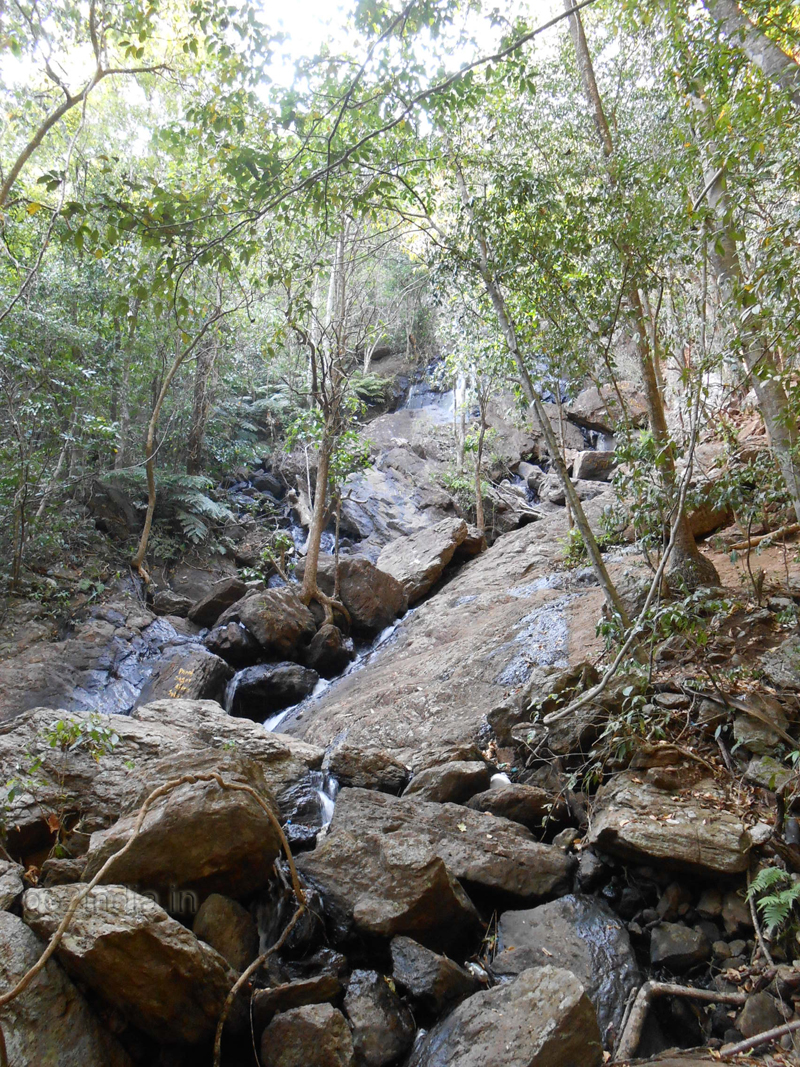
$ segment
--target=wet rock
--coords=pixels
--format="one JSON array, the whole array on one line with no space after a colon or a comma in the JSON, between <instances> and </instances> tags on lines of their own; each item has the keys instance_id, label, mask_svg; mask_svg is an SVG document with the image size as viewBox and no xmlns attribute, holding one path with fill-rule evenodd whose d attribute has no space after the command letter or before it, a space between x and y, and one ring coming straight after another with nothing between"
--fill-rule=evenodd
<instances>
[{"instance_id":1,"label":"wet rock","mask_svg":"<svg viewBox=\"0 0 800 1067\"><path fill-rule=\"evenodd\" d=\"M765 991L749 996L743 1008L736 1018L736 1027L745 1039L779 1026L786 1021L775 1000L770 994Z\"/></svg>"},{"instance_id":2,"label":"wet rock","mask_svg":"<svg viewBox=\"0 0 800 1067\"><path fill-rule=\"evenodd\" d=\"M591 892L607 881L611 873L609 866L590 848L580 851L577 881L578 887L585 892Z\"/></svg>"},{"instance_id":3,"label":"wet rock","mask_svg":"<svg viewBox=\"0 0 800 1067\"><path fill-rule=\"evenodd\" d=\"M252 1003L254 1029L257 1032L267 1026L275 1014L307 1005L328 1003L338 998L342 991L342 983L336 974L321 974L312 977L298 979L284 983L275 988L263 989L255 992Z\"/></svg>"},{"instance_id":4,"label":"wet rock","mask_svg":"<svg viewBox=\"0 0 800 1067\"><path fill-rule=\"evenodd\" d=\"M323 770L332 775L342 785L376 790L396 795L400 794L408 782L411 772L409 768L387 752L381 750L365 749L349 745L345 742L339 744L327 752L323 764Z\"/></svg>"},{"instance_id":5,"label":"wet rock","mask_svg":"<svg viewBox=\"0 0 800 1067\"><path fill-rule=\"evenodd\" d=\"M391 946L394 980L424 1007L438 1016L445 1008L478 990L479 984L475 977L445 956L439 955L408 937L399 936L392 939Z\"/></svg>"},{"instance_id":6,"label":"wet rock","mask_svg":"<svg viewBox=\"0 0 800 1067\"><path fill-rule=\"evenodd\" d=\"M344 1010L351 1024L356 1061L364 1067L384 1067L398 1060L412 1045L416 1028L411 1014L392 990L384 977L373 971L355 969L350 976L344 1000Z\"/></svg>"},{"instance_id":7,"label":"wet rock","mask_svg":"<svg viewBox=\"0 0 800 1067\"><path fill-rule=\"evenodd\" d=\"M408 599L402 585L396 578L375 566L370 560L360 557L340 558L339 569L340 599L350 615L353 631L368 636L376 635L408 609ZM320 554L317 579L320 588L328 597L333 595L335 584L335 558L327 554ZM304 572L304 562L297 567L297 574L300 579Z\"/></svg>"},{"instance_id":8,"label":"wet rock","mask_svg":"<svg viewBox=\"0 0 800 1067\"><path fill-rule=\"evenodd\" d=\"M4 911L13 907L16 902L21 896L24 890L23 878L24 870L23 866L14 862L0 859L0 911Z\"/></svg>"},{"instance_id":9,"label":"wet rock","mask_svg":"<svg viewBox=\"0 0 800 1067\"><path fill-rule=\"evenodd\" d=\"M203 642L210 652L237 668L241 668L257 662L261 654L261 647L255 639L243 625L237 622L230 622L224 625L219 625L210 630Z\"/></svg>"},{"instance_id":10,"label":"wet rock","mask_svg":"<svg viewBox=\"0 0 800 1067\"><path fill-rule=\"evenodd\" d=\"M224 625L231 621L241 622L254 637L264 652L276 657L297 658L316 632L316 625L312 614L291 588L270 589L262 593L256 593L239 601L222 614L217 621L217 625Z\"/></svg>"},{"instance_id":11,"label":"wet rock","mask_svg":"<svg viewBox=\"0 0 800 1067\"><path fill-rule=\"evenodd\" d=\"M238 673L235 679L233 693L230 703L230 713L235 716L244 716L260 722L280 710L297 704L312 692L319 680L318 672L291 662L274 664L264 664L246 668Z\"/></svg>"},{"instance_id":12,"label":"wet rock","mask_svg":"<svg viewBox=\"0 0 800 1067\"><path fill-rule=\"evenodd\" d=\"M209 592L194 603L189 611L188 616L190 620L203 627L212 627L226 610L247 594L247 585L237 577L226 578L215 584Z\"/></svg>"},{"instance_id":13,"label":"wet rock","mask_svg":"<svg viewBox=\"0 0 800 1067\"><path fill-rule=\"evenodd\" d=\"M422 801L464 803L477 793L489 788L491 773L486 764L482 762L454 761L425 769L414 776L402 795L418 797Z\"/></svg>"},{"instance_id":14,"label":"wet rock","mask_svg":"<svg viewBox=\"0 0 800 1067\"><path fill-rule=\"evenodd\" d=\"M107 883L126 883L169 892L173 889L193 890L202 896L214 892L239 898L265 885L271 876L272 866L282 847L275 826L254 797L244 791L221 789L215 780L186 782L153 802L131 847L115 861L103 879ZM91 835L83 881L90 881L112 854L128 840L139 813L135 812L119 819L113 826ZM226 780L244 784L255 790L268 804L272 802L259 764L235 752L215 753L209 766ZM191 773L206 771L199 759L194 762Z\"/></svg>"},{"instance_id":15,"label":"wet rock","mask_svg":"<svg viewBox=\"0 0 800 1067\"><path fill-rule=\"evenodd\" d=\"M628 381L619 381L616 386L604 385L599 388L593 385L584 389L566 409L566 417L574 423L585 428L605 434L612 435L629 421L631 426L643 426L647 420L647 411L641 388L638 384ZM624 410L620 404L617 389L623 398Z\"/></svg>"},{"instance_id":16,"label":"wet rock","mask_svg":"<svg viewBox=\"0 0 800 1067\"><path fill-rule=\"evenodd\" d=\"M438 924L430 907L434 881L444 886L453 883L445 898L463 930L475 916L456 879L522 900L538 899L566 890L576 862L559 849L537 843L522 826L456 805L427 802L405 797L398 799L382 793L353 788L340 790L330 830L314 852L298 858L298 866L320 889L337 926L345 932L352 920L358 928L386 935L407 934L435 948L437 939L449 933L443 918ZM409 864L408 888L413 890L411 901L404 885L403 864Z\"/></svg>"},{"instance_id":17,"label":"wet rock","mask_svg":"<svg viewBox=\"0 0 800 1067\"><path fill-rule=\"evenodd\" d=\"M327 1003L295 1008L275 1017L263 1034L260 1047L261 1061L265 1067L334 1067L352 1067L354 1062L351 1032L342 1013Z\"/></svg>"},{"instance_id":18,"label":"wet rock","mask_svg":"<svg viewBox=\"0 0 800 1067\"><path fill-rule=\"evenodd\" d=\"M163 699L222 700L226 684L233 674L232 667L219 657L203 650L188 653L179 652L157 665L151 677L145 684L136 701L137 705Z\"/></svg>"},{"instance_id":19,"label":"wet rock","mask_svg":"<svg viewBox=\"0 0 800 1067\"><path fill-rule=\"evenodd\" d=\"M249 912L236 901L219 894L211 894L200 907L194 919L193 928L196 937L210 945L238 972L242 972L258 956L259 938L255 922Z\"/></svg>"},{"instance_id":20,"label":"wet rock","mask_svg":"<svg viewBox=\"0 0 800 1067\"><path fill-rule=\"evenodd\" d=\"M562 799L538 787L515 783L511 783L500 788L492 788L471 797L467 802L467 806L475 810L486 812L517 822L534 832L540 831L545 824L558 829L569 817L567 806Z\"/></svg>"},{"instance_id":21,"label":"wet rock","mask_svg":"<svg viewBox=\"0 0 800 1067\"><path fill-rule=\"evenodd\" d=\"M186 618L192 605L191 599L170 589L163 589L156 593L153 599L152 608L157 616L173 616Z\"/></svg>"},{"instance_id":22,"label":"wet rock","mask_svg":"<svg viewBox=\"0 0 800 1067\"><path fill-rule=\"evenodd\" d=\"M235 975L218 953L200 941L149 898L143 897L120 885L97 886L79 906L55 954L67 971L113 1007L121 1011L134 1025L160 1042L192 1045L211 1037ZM78 888L73 885L27 891L23 899L23 917L30 927L45 940L52 936Z\"/></svg>"},{"instance_id":23,"label":"wet rock","mask_svg":"<svg viewBox=\"0 0 800 1067\"><path fill-rule=\"evenodd\" d=\"M716 806L725 804L725 796L713 782L704 781L676 792L661 790L632 770L621 774L597 792L589 842L601 850L621 858L645 863L656 859L668 867L701 873L736 873L746 870L751 842L744 826L732 813ZM671 777L665 784L676 786Z\"/></svg>"},{"instance_id":24,"label":"wet rock","mask_svg":"<svg viewBox=\"0 0 800 1067\"><path fill-rule=\"evenodd\" d=\"M352 640L346 638L338 628L331 624L323 624L311 640L306 653L305 662L307 666L315 671L324 678L332 678L344 671L354 656L354 648Z\"/></svg>"},{"instance_id":25,"label":"wet rock","mask_svg":"<svg viewBox=\"0 0 800 1067\"><path fill-rule=\"evenodd\" d=\"M131 1060L114 1038L99 1022L58 962L51 958L42 971L23 992L2 1009L2 1024L8 1062L16 1067L132 1067ZM0 994L7 992L39 959L46 945L18 917L0 910Z\"/></svg>"},{"instance_id":26,"label":"wet rock","mask_svg":"<svg viewBox=\"0 0 800 1067\"><path fill-rule=\"evenodd\" d=\"M602 1049L594 1009L580 982L569 971L550 966L523 971L514 981L470 996L432 1029L410 1059L408 1067L486 1067L490 1064L506 1067L599 1067L602 1061Z\"/></svg>"},{"instance_id":27,"label":"wet rock","mask_svg":"<svg viewBox=\"0 0 800 1067\"><path fill-rule=\"evenodd\" d=\"M573 460L572 477L576 480L586 480L607 481L611 476L616 465L616 454L612 451L580 451Z\"/></svg>"},{"instance_id":28,"label":"wet rock","mask_svg":"<svg viewBox=\"0 0 800 1067\"><path fill-rule=\"evenodd\" d=\"M517 975L529 969L554 963L572 972L581 983L594 1006L600 1031L606 1045L613 1046L614 1038L619 1036L622 1019L630 992L640 981L639 971L626 929L606 905L592 898L570 895L530 910L504 912L499 919L497 934L497 954L492 963L492 971L498 975Z\"/></svg>"},{"instance_id":29,"label":"wet rock","mask_svg":"<svg viewBox=\"0 0 800 1067\"><path fill-rule=\"evenodd\" d=\"M651 932L650 960L653 967L663 967L676 974L682 973L709 960L711 955L711 947L708 940L701 931L691 929L681 924L664 922L655 926Z\"/></svg>"},{"instance_id":30,"label":"wet rock","mask_svg":"<svg viewBox=\"0 0 800 1067\"><path fill-rule=\"evenodd\" d=\"M407 595L409 604L413 604L432 588L453 556L457 547L468 537L468 528L464 520L455 518L443 520L434 526L407 537L397 539L383 548L378 559L378 568L396 579L403 587Z\"/></svg>"}]
</instances>

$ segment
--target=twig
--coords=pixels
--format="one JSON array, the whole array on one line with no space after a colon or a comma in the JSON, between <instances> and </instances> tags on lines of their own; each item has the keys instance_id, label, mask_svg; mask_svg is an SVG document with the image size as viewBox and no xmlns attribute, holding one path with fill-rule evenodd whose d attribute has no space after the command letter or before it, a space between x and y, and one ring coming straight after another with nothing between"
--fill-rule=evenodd
<instances>
[{"instance_id":1,"label":"twig","mask_svg":"<svg viewBox=\"0 0 800 1067\"><path fill-rule=\"evenodd\" d=\"M675 996L693 999L708 1003L724 1003L743 1006L747 999L748 993L728 993L653 981L648 981L640 988L624 1029L615 1051L614 1062L624 1061L633 1058L637 1051L652 1000L658 996Z\"/></svg>"},{"instance_id":2,"label":"twig","mask_svg":"<svg viewBox=\"0 0 800 1067\"><path fill-rule=\"evenodd\" d=\"M776 1041L782 1037L791 1034L800 1030L800 1019L780 1026L746 1039L732 1046L725 1046L721 1051L721 1056L725 1058L747 1052L751 1050Z\"/></svg>"}]
</instances>

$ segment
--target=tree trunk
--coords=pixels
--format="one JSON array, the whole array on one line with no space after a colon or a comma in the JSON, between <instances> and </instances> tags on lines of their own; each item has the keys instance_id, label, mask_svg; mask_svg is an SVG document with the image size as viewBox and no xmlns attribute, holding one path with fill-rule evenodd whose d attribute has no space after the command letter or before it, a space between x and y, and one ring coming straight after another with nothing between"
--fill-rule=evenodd
<instances>
[{"instance_id":1,"label":"tree trunk","mask_svg":"<svg viewBox=\"0 0 800 1067\"><path fill-rule=\"evenodd\" d=\"M308 536L301 598L306 604L318 595L317 578L321 539L327 519L326 505L331 451L332 444L327 425L319 449L313 512Z\"/></svg>"},{"instance_id":2,"label":"tree trunk","mask_svg":"<svg viewBox=\"0 0 800 1067\"><path fill-rule=\"evenodd\" d=\"M129 312L127 337L121 351L119 394L119 434L114 466L115 471L131 465L130 443L130 373L138 323L138 319L141 302L140 298L135 298L130 305Z\"/></svg>"},{"instance_id":3,"label":"tree trunk","mask_svg":"<svg viewBox=\"0 0 800 1067\"><path fill-rule=\"evenodd\" d=\"M631 258L622 250L627 259L625 277L630 279L628 296L631 308L642 381L651 429L658 451L661 476L671 507L677 506L678 498L674 456L667 426L662 394L659 389L658 377L648 336L647 324L641 297L631 264ZM610 165L614 150L613 141L600 96L580 14L574 7L574 0L564 0L565 10L571 13L569 20L583 91L592 114L607 165L609 180L614 180ZM677 573L690 588L702 584L719 584L719 578L713 564L699 552L686 515L682 513L678 518L675 544L670 560L670 573ZM651 323L654 333L657 325Z\"/></svg>"},{"instance_id":4,"label":"tree trunk","mask_svg":"<svg viewBox=\"0 0 800 1067\"><path fill-rule=\"evenodd\" d=\"M210 406L210 394L209 381L217 354L216 337L199 347L196 362L194 382L193 405L190 429L188 437L186 469L187 475L199 475L203 469L203 459L205 432Z\"/></svg>"},{"instance_id":5,"label":"tree trunk","mask_svg":"<svg viewBox=\"0 0 800 1067\"><path fill-rule=\"evenodd\" d=\"M480 424L476 455L475 480L476 525L480 534L485 534L485 519L482 489L482 477L483 451L486 427L486 420L485 413L486 405L484 400L480 400Z\"/></svg>"},{"instance_id":6,"label":"tree trunk","mask_svg":"<svg viewBox=\"0 0 800 1067\"><path fill-rule=\"evenodd\" d=\"M800 107L800 66L794 58L785 52L749 19L740 9L735 0L704 0L705 5L734 49L740 50L755 65L760 69L766 78L788 92L795 106Z\"/></svg>"}]
</instances>

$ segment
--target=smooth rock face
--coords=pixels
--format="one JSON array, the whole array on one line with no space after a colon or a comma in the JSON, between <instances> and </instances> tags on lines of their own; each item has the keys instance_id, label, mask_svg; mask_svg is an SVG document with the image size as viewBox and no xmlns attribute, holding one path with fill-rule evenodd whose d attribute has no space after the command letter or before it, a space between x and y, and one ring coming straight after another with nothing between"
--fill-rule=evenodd
<instances>
[{"instance_id":1,"label":"smooth rock face","mask_svg":"<svg viewBox=\"0 0 800 1067\"><path fill-rule=\"evenodd\" d=\"M410 769L388 753L380 750L364 749L342 743L328 751L323 762L323 770L331 774L339 781L340 785L371 789L396 795L402 792L410 776Z\"/></svg>"},{"instance_id":2,"label":"smooth rock face","mask_svg":"<svg viewBox=\"0 0 800 1067\"><path fill-rule=\"evenodd\" d=\"M119 885L96 887L80 905L55 954L66 970L113 1006L121 1011L134 1025L161 1042L192 1045L211 1037L226 997L236 977L219 954L199 940L151 900ZM62 886L57 888L28 890L23 899L24 921L45 940L53 934L78 887Z\"/></svg>"},{"instance_id":3,"label":"smooth rock face","mask_svg":"<svg viewBox=\"0 0 800 1067\"><path fill-rule=\"evenodd\" d=\"M24 892L23 879L24 869L22 865L9 861L0 859L0 911L9 910Z\"/></svg>"},{"instance_id":4,"label":"smooth rock face","mask_svg":"<svg viewBox=\"0 0 800 1067\"><path fill-rule=\"evenodd\" d=\"M296 658L314 635L316 628L313 616L292 589L271 589L261 593L257 593L240 600L223 613L217 621L217 625L225 625L231 621L241 622L258 642L264 652L272 656L288 659Z\"/></svg>"},{"instance_id":5,"label":"smooth rock face","mask_svg":"<svg viewBox=\"0 0 800 1067\"><path fill-rule=\"evenodd\" d=\"M234 682L235 688L230 706L230 714L237 716L243 716L261 722L271 715L302 700L311 693L319 680L317 671L290 662L275 664L264 664L250 667L239 672Z\"/></svg>"},{"instance_id":6,"label":"smooth rock face","mask_svg":"<svg viewBox=\"0 0 800 1067\"><path fill-rule=\"evenodd\" d=\"M395 578L403 587L407 595L409 604L413 604L432 588L453 556L457 548L468 536L467 524L462 519L444 519L430 528L392 542L384 547L378 559L378 568Z\"/></svg>"},{"instance_id":7,"label":"smooth rock face","mask_svg":"<svg viewBox=\"0 0 800 1067\"><path fill-rule=\"evenodd\" d=\"M105 883L124 883L152 889L192 889L204 896L214 891L238 898L262 887L270 880L273 864L281 849L279 836L271 820L252 796L242 791L221 789L216 781L186 782L154 802L129 850L114 863L104 878ZM109 829L91 834L83 881L90 881L110 856L129 839L138 815L134 813L121 818ZM214 758L213 767L223 778L251 786L270 804L271 800L257 764L245 757L227 753Z\"/></svg>"},{"instance_id":8,"label":"smooth rock face","mask_svg":"<svg viewBox=\"0 0 800 1067\"><path fill-rule=\"evenodd\" d=\"M711 947L709 941L701 931L692 929L677 923L661 923L653 928L651 935L651 962L654 967L663 967L675 973L681 973L696 965L705 963L711 956Z\"/></svg>"},{"instance_id":9,"label":"smooth rock face","mask_svg":"<svg viewBox=\"0 0 800 1067\"><path fill-rule=\"evenodd\" d=\"M51 958L26 990L0 1010L8 1061L14 1067L132 1067L132 1061L112 1036L98 1021L79 992L56 960ZM0 915L0 994L6 992L35 964L46 945L16 916L4 911Z\"/></svg>"},{"instance_id":10,"label":"smooth rock face","mask_svg":"<svg viewBox=\"0 0 800 1067\"><path fill-rule=\"evenodd\" d=\"M204 596L194 603L188 613L188 617L199 626L210 627L214 625L224 611L245 596L247 588L244 582L237 578L232 577L224 579L218 583Z\"/></svg>"},{"instance_id":11,"label":"smooth rock face","mask_svg":"<svg viewBox=\"0 0 800 1067\"><path fill-rule=\"evenodd\" d=\"M446 947L450 933L454 942L475 916L456 879L524 901L538 900L567 890L576 861L558 848L538 844L522 826L456 805L420 801L415 798L397 798L370 790L342 789L339 794L329 831L314 852L298 857L298 867L318 886L336 923L345 933L351 916L357 928L385 935L406 934L432 947ZM431 903L434 883L453 886L444 899L459 921L448 931L444 917L438 924ZM405 863L415 875L404 879L402 869Z\"/></svg>"},{"instance_id":12,"label":"smooth rock face","mask_svg":"<svg viewBox=\"0 0 800 1067\"><path fill-rule=\"evenodd\" d=\"M373 971L355 970L350 977L344 1001L344 1009L352 1028L354 1052L358 1063L368 1067L384 1067L396 1061L409 1050L414 1040L415 1026L412 1015L389 986L384 977Z\"/></svg>"},{"instance_id":13,"label":"smooth rock face","mask_svg":"<svg viewBox=\"0 0 800 1067\"><path fill-rule=\"evenodd\" d=\"M350 1067L354 1064L352 1036L347 1022L342 1013L327 1003L296 1008L276 1016L264 1032L261 1042L261 1060L265 1067Z\"/></svg>"},{"instance_id":14,"label":"smooth rock face","mask_svg":"<svg viewBox=\"0 0 800 1067\"><path fill-rule=\"evenodd\" d=\"M377 635L408 608L408 599L402 585L395 577L381 570L367 559L360 557L340 558L339 569L340 599L350 615L353 631L368 636ZM333 595L335 583L335 560L332 555L321 553L319 559L317 582L322 592L329 596ZM297 569L297 577L302 577L305 567L301 563Z\"/></svg>"},{"instance_id":15,"label":"smooth rock face","mask_svg":"<svg viewBox=\"0 0 800 1067\"><path fill-rule=\"evenodd\" d=\"M82 818L81 829L86 833L103 829L136 804L138 798L184 771L214 768L232 753L256 761L262 784L276 795L322 763L323 751L304 742L264 731L260 725L230 716L216 702L165 699L137 708L131 716L107 715L103 720L120 738L113 750L96 761L83 745L69 752L67 758L47 743L46 735L60 721L88 723L89 713L35 708L0 726L0 780L7 780L16 774L21 752L43 761L36 773L36 793L21 793L9 807L9 847L20 854L51 844L52 835L44 821L49 813L60 811L65 804Z\"/></svg>"},{"instance_id":16,"label":"smooth rock face","mask_svg":"<svg viewBox=\"0 0 800 1067\"><path fill-rule=\"evenodd\" d=\"M474 995L464 1001L432 1029L411 1058L409 1067L540 1067L598 1067L602 1062L602 1049L594 1009L578 979L568 971L550 966L523 971L514 981Z\"/></svg>"},{"instance_id":17,"label":"smooth rock face","mask_svg":"<svg viewBox=\"0 0 800 1067\"><path fill-rule=\"evenodd\" d=\"M422 800L439 802L465 803L475 794L489 788L491 772L485 763L472 761L454 761L428 768L416 774L404 792L404 796L415 796Z\"/></svg>"},{"instance_id":18,"label":"smooth rock face","mask_svg":"<svg viewBox=\"0 0 800 1067\"><path fill-rule=\"evenodd\" d=\"M430 950L408 937L399 936L392 939L391 952L393 964L393 978L427 1009L438 1015L449 1005L475 992L479 987L477 980L467 971L449 959Z\"/></svg>"},{"instance_id":19,"label":"smooth rock face","mask_svg":"<svg viewBox=\"0 0 800 1067\"><path fill-rule=\"evenodd\" d=\"M258 956L259 940L256 924L249 912L236 901L218 894L212 894L203 902L194 919L193 930L196 936L220 953L234 970L241 972Z\"/></svg>"},{"instance_id":20,"label":"smooth rock face","mask_svg":"<svg viewBox=\"0 0 800 1067\"><path fill-rule=\"evenodd\" d=\"M570 971L580 980L595 1008L599 1028L605 1044L610 1047L619 1033L629 993L640 981L639 971L626 929L606 906L594 898L570 895L529 910L503 912L498 924L498 953L492 962L492 971L498 975L516 975L527 969L554 963Z\"/></svg>"},{"instance_id":21,"label":"smooth rock face","mask_svg":"<svg viewBox=\"0 0 800 1067\"><path fill-rule=\"evenodd\" d=\"M677 793L660 789L646 781L633 781L636 772L626 772L598 790L588 843L619 858L646 863L651 860L658 860L671 867L695 872L738 873L747 869L750 840L743 823L729 812L716 807L703 795L716 796L724 804L726 799L713 782L702 782Z\"/></svg>"}]
</instances>

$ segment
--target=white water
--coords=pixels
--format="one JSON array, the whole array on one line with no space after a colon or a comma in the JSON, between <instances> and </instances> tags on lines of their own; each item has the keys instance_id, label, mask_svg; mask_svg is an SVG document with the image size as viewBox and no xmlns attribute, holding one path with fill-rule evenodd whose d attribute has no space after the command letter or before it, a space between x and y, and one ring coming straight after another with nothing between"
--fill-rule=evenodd
<instances>
[{"instance_id":1,"label":"white water","mask_svg":"<svg viewBox=\"0 0 800 1067\"><path fill-rule=\"evenodd\" d=\"M317 789L317 794L319 798L323 829L329 825L332 819L334 811L336 797L339 790L339 782L331 775L325 775L323 780L322 787Z\"/></svg>"}]
</instances>

